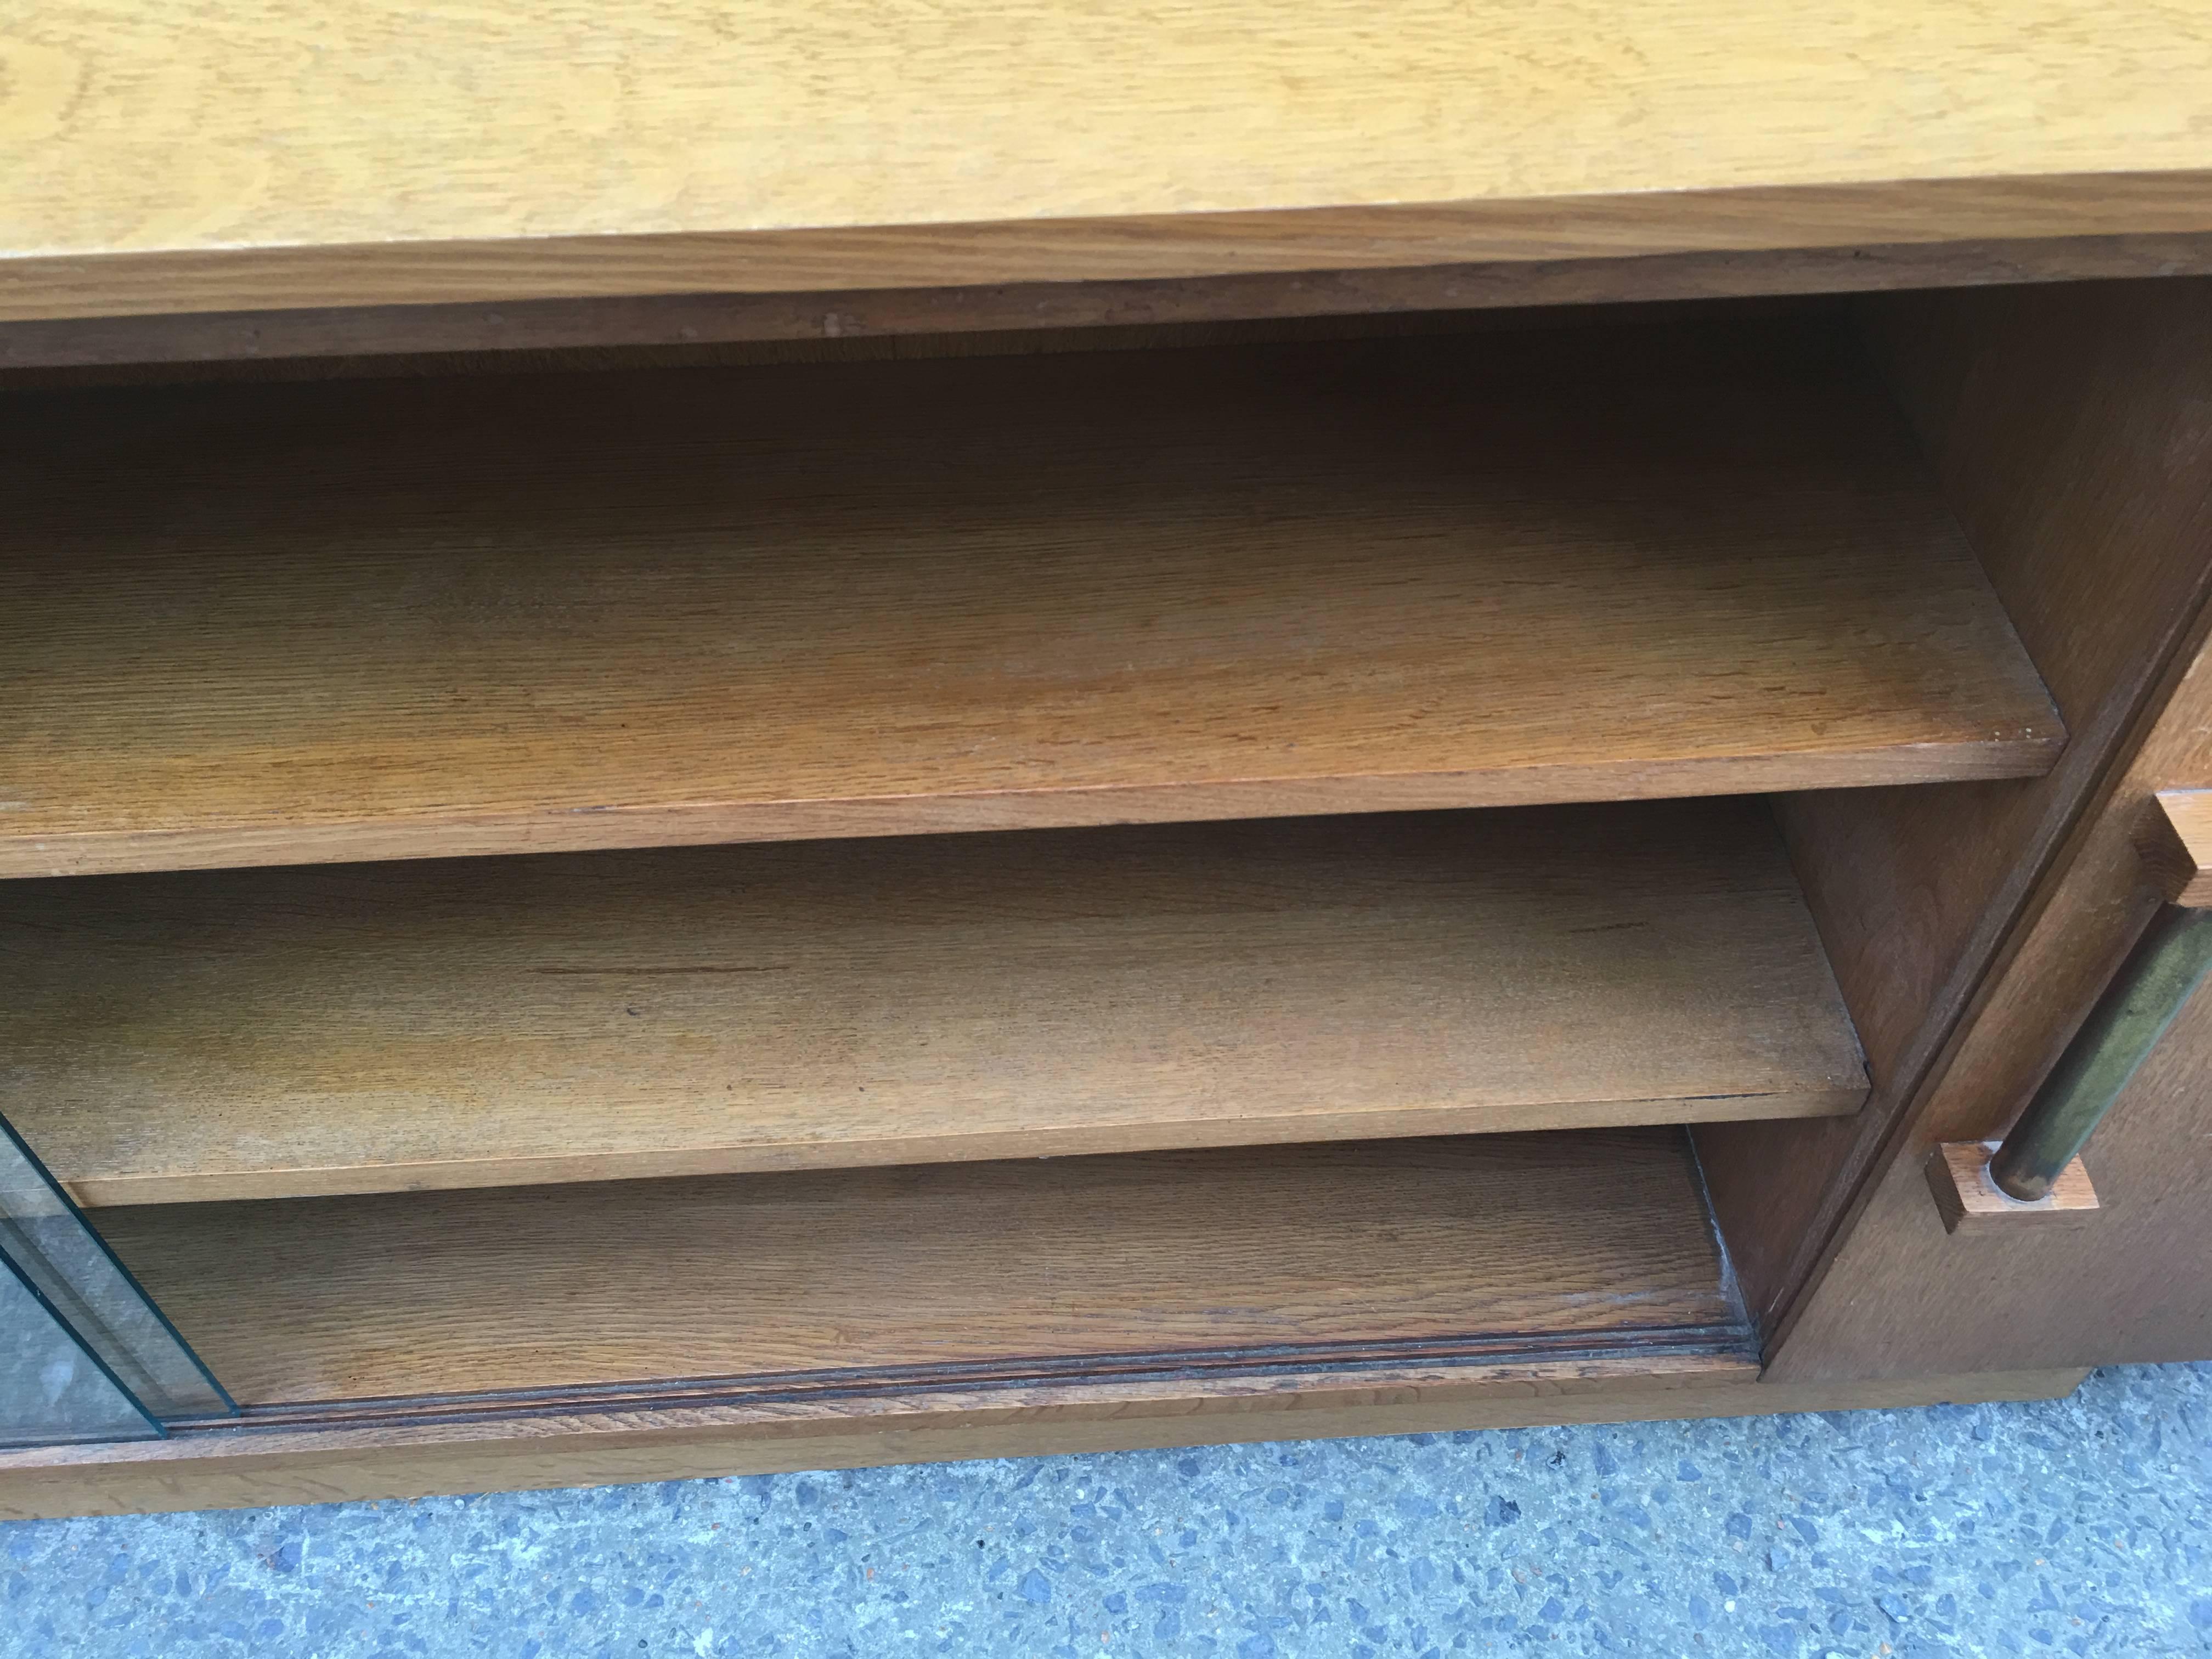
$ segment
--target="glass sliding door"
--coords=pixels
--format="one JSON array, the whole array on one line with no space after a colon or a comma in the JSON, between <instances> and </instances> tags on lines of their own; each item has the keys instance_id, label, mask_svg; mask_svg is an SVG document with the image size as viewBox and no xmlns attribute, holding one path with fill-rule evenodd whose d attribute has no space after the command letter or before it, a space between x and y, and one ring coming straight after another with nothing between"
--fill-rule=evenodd
<instances>
[{"instance_id":1,"label":"glass sliding door","mask_svg":"<svg viewBox=\"0 0 2212 1659\"><path fill-rule=\"evenodd\" d=\"M0 1448L157 1437L163 1432L160 1423L146 1413L14 1267L12 1259L0 1263Z\"/></svg>"},{"instance_id":2,"label":"glass sliding door","mask_svg":"<svg viewBox=\"0 0 2212 1659\"><path fill-rule=\"evenodd\" d=\"M161 1436L173 1421L236 1415L236 1407L11 1126L0 1118L0 1446Z\"/></svg>"}]
</instances>

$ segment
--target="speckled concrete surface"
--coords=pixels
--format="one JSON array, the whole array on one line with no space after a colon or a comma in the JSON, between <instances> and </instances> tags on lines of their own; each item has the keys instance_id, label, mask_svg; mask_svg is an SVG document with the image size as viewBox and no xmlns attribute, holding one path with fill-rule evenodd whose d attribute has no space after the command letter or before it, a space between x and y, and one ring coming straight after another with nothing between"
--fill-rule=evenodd
<instances>
[{"instance_id":1,"label":"speckled concrete surface","mask_svg":"<svg viewBox=\"0 0 2212 1659\"><path fill-rule=\"evenodd\" d=\"M825 1654L1350 1656L1607 1652L1637 1655L2204 1654L2212 1637L2212 1366L2111 1370L2063 1402L1125 1454L426 1501L0 1526L0 1654L101 1659L112 1656L466 1656L477 1659Z\"/></svg>"}]
</instances>

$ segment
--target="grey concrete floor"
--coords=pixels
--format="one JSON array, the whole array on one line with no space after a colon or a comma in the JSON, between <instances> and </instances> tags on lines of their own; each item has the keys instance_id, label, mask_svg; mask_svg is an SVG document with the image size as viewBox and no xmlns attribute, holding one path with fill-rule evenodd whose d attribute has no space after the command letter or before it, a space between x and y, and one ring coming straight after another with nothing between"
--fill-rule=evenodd
<instances>
[{"instance_id":1,"label":"grey concrete floor","mask_svg":"<svg viewBox=\"0 0 2212 1659\"><path fill-rule=\"evenodd\" d=\"M513 1495L0 1526L0 1655L112 1656L467 1656L471 1659L781 1655L1212 1656L1683 1655L2204 1654L2212 1640L2212 1366L2107 1370L2066 1401L1080 1456Z\"/></svg>"}]
</instances>

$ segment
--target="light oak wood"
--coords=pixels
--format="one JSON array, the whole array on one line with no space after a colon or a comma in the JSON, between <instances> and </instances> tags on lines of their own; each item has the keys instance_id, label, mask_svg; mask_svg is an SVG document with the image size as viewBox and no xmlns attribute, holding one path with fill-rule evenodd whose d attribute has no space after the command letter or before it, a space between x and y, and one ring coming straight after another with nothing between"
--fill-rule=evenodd
<instances>
[{"instance_id":1,"label":"light oak wood","mask_svg":"<svg viewBox=\"0 0 2212 1659\"><path fill-rule=\"evenodd\" d=\"M2190 908L2212 906L2212 790L2168 790L2160 792L2147 808L2136 836L2136 846L2154 883L2168 902Z\"/></svg>"},{"instance_id":2,"label":"light oak wood","mask_svg":"<svg viewBox=\"0 0 2212 1659\"><path fill-rule=\"evenodd\" d=\"M2212 581L2212 447L2203 437L2212 393L2212 283L2185 282L2022 288L1998 293L1901 295L1863 302L1866 331L2004 605L2063 713L2072 739L2057 768L2033 782L1792 795L1778 801L1778 816L1867 1054L1875 1092L1864 1114L1849 1122L1699 1129L1699 1153L1747 1300L1777 1328L1836 1246L1886 1161L1905 1156L1910 1202L1928 1205L1917 1161L1937 1139L1969 1140L2002 1131L2033 1091L1971 1093L1978 1105L1947 1132L1910 1146L1900 1139L1915 1095L1939 1084L1948 1044L2066 838L2108 781L2116 749L2197 623ZM2011 1030L2012 1056L2039 1066L2055 1060L2081 1012L2061 999ZM2149 891L2130 854L2128 883L2069 946L2099 960L2135 919L2130 892ZM1941 1363L1945 1370L2005 1370L2011 1361L1962 1349Z\"/></svg>"},{"instance_id":3,"label":"light oak wood","mask_svg":"<svg viewBox=\"0 0 2212 1659\"><path fill-rule=\"evenodd\" d=\"M1778 327L1360 342L1307 347L507 380L198 387L25 397L0 471L15 548L0 605L0 872L21 875L1752 791L2037 773L2064 736L2039 680L1887 404L1823 335Z\"/></svg>"},{"instance_id":4,"label":"light oak wood","mask_svg":"<svg viewBox=\"0 0 2212 1659\"><path fill-rule=\"evenodd\" d=\"M2045 1225L2077 1220L2100 1208L2094 1185L2078 1157L2068 1163L2043 1199L2029 1201L2016 1200L1996 1186L1988 1170L2000 1141L1945 1142L1927 1159L1926 1169L1929 1188L1947 1232L1976 1237L1986 1233L2006 1236L2027 1223Z\"/></svg>"},{"instance_id":5,"label":"light oak wood","mask_svg":"<svg viewBox=\"0 0 2212 1659\"><path fill-rule=\"evenodd\" d=\"M170 8L30 0L0 32L9 185L0 216L0 317L1123 277L2212 228L2203 119L2212 78L2212 24L2190 7L2108 8L2081 0L1895 0L1843 10L1735 0L1659 0L1627 12L1492 1L1317 0L1291 16L1260 0L1184 0L1143 15L1065 0L899 7L643 0L623 9L506 0L454 11L319 0L204 0Z\"/></svg>"},{"instance_id":6,"label":"light oak wood","mask_svg":"<svg viewBox=\"0 0 2212 1659\"><path fill-rule=\"evenodd\" d=\"M1747 1366L1724 1371L1711 1362L1657 1361L1573 1378L1523 1374L1361 1385L1338 1379L1291 1379L1291 1387L1200 1390L1186 1382L1093 1385L1038 1391L775 1407L758 1406L580 1415L529 1414L455 1424L192 1431L166 1441L0 1453L0 1519L299 1504L865 1467L872 1465L1310 1438L1866 1409L2063 1397L2081 1383L2082 1370L1796 1386L1753 1382Z\"/></svg>"},{"instance_id":7,"label":"light oak wood","mask_svg":"<svg viewBox=\"0 0 2212 1659\"><path fill-rule=\"evenodd\" d=\"M1748 1356L1682 1133L1658 1128L836 1171L98 1211L101 1232L241 1405L580 1389L629 1396L673 1382L697 1390L866 1389L1164 1368L1235 1376L1249 1370L1490 1355L1507 1361L1677 1352Z\"/></svg>"},{"instance_id":8,"label":"light oak wood","mask_svg":"<svg viewBox=\"0 0 2212 1659\"><path fill-rule=\"evenodd\" d=\"M262 1197L1848 1111L1865 1095L1856 1042L1762 804L1723 800L636 853L9 884L0 890L0 1082L15 1125L83 1205Z\"/></svg>"}]
</instances>

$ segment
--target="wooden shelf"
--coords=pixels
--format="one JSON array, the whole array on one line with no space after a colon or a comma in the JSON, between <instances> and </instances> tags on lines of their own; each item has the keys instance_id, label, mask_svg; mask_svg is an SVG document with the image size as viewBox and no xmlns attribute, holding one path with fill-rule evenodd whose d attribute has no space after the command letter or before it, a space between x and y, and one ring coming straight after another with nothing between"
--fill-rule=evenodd
<instances>
[{"instance_id":1,"label":"wooden shelf","mask_svg":"<svg viewBox=\"0 0 2212 1659\"><path fill-rule=\"evenodd\" d=\"M1828 1114L1856 1109L1867 1089L1855 1035L1762 802L1729 799L141 877L0 885L0 1052L16 1126L85 1205L253 1198L1235 1144Z\"/></svg>"},{"instance_id":2,"label":"wooden shelf","mask_svg":"<svg viewBox=\"0 0 2212 1659\"><path fill-rule=\"evenodd\" d=\"M705 1395L774 1389L792 1395L1203 1367L1225 1378L1298 1368L1703 1354L1747 1373L1750 1337L1729 1289L1682 1132L1647 1129L1066 1160L112 1210L100 1218L108 1241L244 1406L526 1392L565 1397L684 1383Z\"/></svg>"},{"instance_id":3,"label":"wooden shelf","mask_svg":"<svg viewBox=\"0 0 2212 1659\"><path fill-rule=\"evenodd\" d=\"M30 0L9 11L9 189L0 222L0 319L648 294L831 289L1575 259L2209 228L2199 128L2212 30L2200 10L2036 0L1998 30L1973 0L1850 9L1732 0L1655 0L1605 19L1499 1L1310 0L1291 15L1261 0L1188 0L1139 16L972 0L825 15L801 0L652 0L620 15L502 1L407 16L324 0L133 13Z\"/></svg>"},{"instance_id":4,"label":"wooden shelf","mask_svg":"<svg viewBox=\"0 0 2212 1659\"><path fill-rule=\"evenodd\" d=\"M0 873L26 875L1740 792L2022 775L2048 768L2064 736L2050 700L1885 399L1822 335L1774 327L1626 329L1194 351L559 377L147 389L20 398L0 471L14 548L0 603Z\"/></svg>"}]
</instances>

